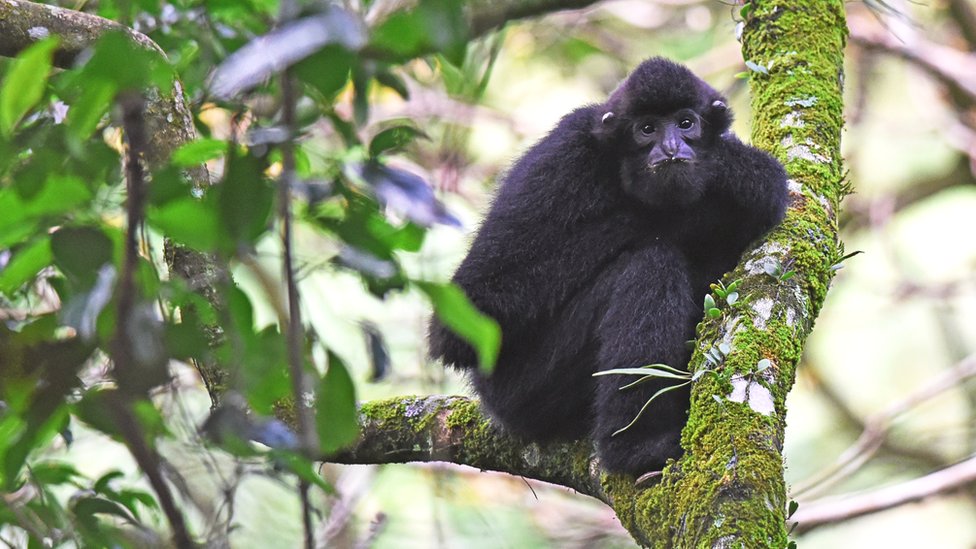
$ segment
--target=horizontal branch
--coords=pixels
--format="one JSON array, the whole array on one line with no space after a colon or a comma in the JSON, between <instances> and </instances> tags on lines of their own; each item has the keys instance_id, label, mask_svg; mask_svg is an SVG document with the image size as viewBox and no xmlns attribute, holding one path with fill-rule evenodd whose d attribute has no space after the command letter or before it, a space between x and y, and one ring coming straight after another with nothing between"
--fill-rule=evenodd
<instances>
[{"instance_id":1,"label":"horizontal branch","mask_svg":"<svg viewBox=\"0 0 976 549\"><path fill-rule=\"evenodd\" d=\"M950 89L958 100L967 105L976 104L976 60L969 53L929 41L919 36L914 37L910 45L902 42L886 29L869 28L867 24L856 24L852 22L850 26L850 40L863 48L881 51L895 55L913 64Z\"/></svg>"},{"instance_id":2,"label":"horizontal branch","mask_svg":"<svg viewBox=\"0 0 976 549\"><path fill-rule=\"evenodd\" d=\"M841 454L831 466L809 479L800 482L793 486L791 497L797 498L819 493L849 476L861 468L875 453L882 446L895 419L921 404L957 387L964 381L976 375L976 353L963 359L957 364L934 378L929 382L889 405L884 409L868 418L864 423L864 430L855 443Z\"/></svg>"},{"instance_id":3,"label":"horizontal branch","mask_svg":"<svg viewBox=\"0 0 976 549\"><path fill-rule=\"evenodd\" d=\"M144 35L116 22L93 15L77 11L34 2L10 0L0 0L0 56L13 57L20 51L35 42L48 36L58 36L60 43L54 58L55 65L64 68L70 66L80 53L107 32L114 31L124 33L135 42L162 55L162 51L154 42Z\"/></svg>"},{"instance_id":4,"label":"horizontal branch","mask_svg":"<svg viewBox=\"0 0 976 549\"><path fill-rule=\"evenodd\" d=\"M365 403L361 411L361 434L354 446L334 456L327 457L326 461L345 464L377 464L438 461L470 466L485 470L497 471L562 485L609 503L609 499L601 487L598 463L588 442L538 444L525 442L499 431L480 410L477 401L458 396L429 396L425 397L402 397Z\"/></svg>"},{"instance_id":5,"label":"horizontal branch","mask_svg":"<svg viewBox=\"0 0 976 549\"><path fill-rule=\"evenodd\" d=\"M948 492L976 482L976 457L972 457L964 461L919 478L895 485L855 495L831 497L801 505L791 519L798 523L796 532L804 532L825 524L838 522L888 509L935 495Z\"/></svg>"},{"instance_id":6,"label":"horizontal branch","mask_svg":"<svg viewBox=\"0 0 976 549\"><path fill-rule=\"evenodd\" d=\"M499 27L510 21L542 15L558 11L583 8L595 4L597 0L469 0L465 6L472 35L477 36Z\"/></svg>"}]
</instances>

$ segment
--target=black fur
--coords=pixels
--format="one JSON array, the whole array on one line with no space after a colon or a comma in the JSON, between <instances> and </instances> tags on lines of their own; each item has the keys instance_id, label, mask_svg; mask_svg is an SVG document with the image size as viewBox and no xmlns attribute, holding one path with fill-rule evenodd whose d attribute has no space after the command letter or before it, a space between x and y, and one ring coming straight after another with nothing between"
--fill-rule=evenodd
<instances>
[{"instance_id":1,"label":"black fur","mask_svg":"<svg viewBox=\"0 0 976 549\"><path fill-rule=\"evenodd\" d=\"M782 220L787 201L786 175L780 164L764 152L746 145L728 131L732 118L721 95L682 66L658 57L643 62L603 105L588 106L570 113L512 167L454 280L480 310L496 319L503 330L503 343L495 371L488 378L477 372L474 350L434 319L430 334L431 355L468 372L487 412L510 432L537 441L593 437L606 470L637 474L662 468L667 459L680 456L679 436L687 415L688 391L673 391L654 401L635 425L614 437L610 434L631 422L651 395L666 384L649 382L621 392L619 387L636 379L629 376L591 376L595 371L662 363L683 368L691 355L684 342L693 338L707 286L735 265L748 244ZM689 141L696 160L649 167L648 149L635 141L633 128L645 116L667 116L681 109L691 109L701 118L701 136Z\"/></svg>"}]
</instances>

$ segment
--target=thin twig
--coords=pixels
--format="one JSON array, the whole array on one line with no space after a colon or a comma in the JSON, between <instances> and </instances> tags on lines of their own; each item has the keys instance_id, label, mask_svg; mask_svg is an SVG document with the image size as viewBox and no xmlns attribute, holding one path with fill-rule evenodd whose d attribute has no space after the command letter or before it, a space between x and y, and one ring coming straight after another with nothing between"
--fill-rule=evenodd
<instances>
[{"instance_id":1,"label":"thin twig","mask_svg":"<svg viewBox=\"0 0 976 549\"><path fill-rule=\"evenodd\" d=\"M306 396L312 394L304 364L303 341L303 327L300 308L300 302L293 262L291 195L292 184L296 176L296 163L293 140L296 134L296 117L295 113L297 97L293 80L287 69L281 76L282 110L282 122L289 136L281 145L282 159L282 172L278 187L278 202L283 254L282 269L286 285L288 308L288 322L284 327L298 430L303 455L312 456L319 446L311 409ZM312 522L312 510L309 498L309 483L301 478L299 484L305 534L305 545L307 549L314 549L314 528Z\"/></svg>"},{"instance_id":2,"label":"thin twig","mask_svg":"<svg viewBox=\"0 0 976 549\"><path fill-rule=\"evenodd\" d=\"M833 523L880 511L960 488L976 481L976 457L971 457L964 461L924 476L906 482L859 494L832 497L807 503L801 503L798 510L790 519L798 523L796 532L804 532L824 524Z\"/></svg>"},{"instance_id":3,"label":"thin twig","mask_svg":"<svg viewBox=\"0 0 976 549\"><path fill-rule=\"evenodd\" d=\"M875 453L882 443L894 420L899 416L925 401L957 386L962 381L970 377L976 376L976 354L973 354L937 376L931 382L891 404L885 409L869 417L864 424L864 430L856 442L841 454L831 466L794 486L790 497L808 496L822 492L857 470Z\"/></svg>"},{"instance_id":4,"label":"thin twig","mask_svg":"<svg viewBox=\"0 0 976 549\"><path fill-rule=\"evenodd\" d=\"M127 197L127 225L125 241L123 269L119 284L115 339L112 346L112 359L115 364L116 376L122 388L111 402L122 435L130 452L138 465L146 475L172 528L173 543L181 549L194 547L182 514L178 508L172 493L161 472L161 457L147 442L138 420L132 411L130 395L121 393L126 389L125 379L138 375L133 371L135 364L130 336L125 333L130 321L137 296L135 274L138 258L138 233L142 224L146 195L142 158L147 148L147 139L144 122L144 99L138 92L121 94L119 101L123 111L123 126L128 146L126 157Z\"/></svg>"}]
</instances>

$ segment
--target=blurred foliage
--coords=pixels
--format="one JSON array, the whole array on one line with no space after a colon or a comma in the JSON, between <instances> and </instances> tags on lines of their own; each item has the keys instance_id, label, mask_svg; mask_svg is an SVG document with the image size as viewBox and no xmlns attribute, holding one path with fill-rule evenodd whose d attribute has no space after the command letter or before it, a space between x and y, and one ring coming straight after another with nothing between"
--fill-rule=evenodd
<instances>
[{"instance_id":1,"label":"blurred foliage","mask_svg":"<svg viewBox=\"0 0 976 549\"><path fill-rule=\"evenodd\" d=\"M312 325L293 327L304 335L305 370L317 379L313 395L293 394L284 326L287 313L271 323L255 319L255 300L279 301L273 280L256 296L240 290L229 276L219 278L216 304L199 298L182 280L165 277L158 244L161 238L213 257L216 265L248 266L266 281L274 278L257 260L260 245L273 241L286 221L333 244L330 268L350 271L377 298L417 286L476 349L490 370L499 345L498 325L475 310L455 287L408 277L400 264L399 253L419 250L431 225L458 225L422 177L387 162L387 157L425 134L412 124L378 125L369 122L373 91L382 85L406 96L408 88L393 69L423 54L462 60L466 45L459 1L432 0L376 26L367 38L359 15L341 8L215 1L166 4L150 1L97 3L95 13L135 26L172 54L169 60L115 32L101 37L77 66L52 72L55 38L40 41L0 67L0 203L6 212L0 224L3 369L0 378L0 484L10 496L0 505L0 531L33 545L125 546L158 526L158 502L145 491L111 488L125 475L117 468L90 482L52 449L72 442L77 428L92 429L140 451L116 404L119 395L137 418L140 437L154 447L174 435L149 397L171 381L170 360L214 362L228 373L225 401L206 421L202 433L240 459L257 459L332 492L307 457L337 451L357 438L356 386L343 360L318 338ZM201 138L180 147L166 165L154 166L135 270L126 267L125 228L135 214L125 209L126 183L118 172L129 145L116 104L133 89L149 95L168 94L176 77L193 103ZM314 398L317 448L303 448L288 426L269 417L279 405ZM329 147L318 146L315 167L301 143L323 122L332 128ZM189 180L186 168L208 163L218 178L212 186ZM294 220L275 209L277 186L301 205ZM301 97L282 97L282 73L291 65ZM135 307L119 305L123 285L135 284ZM232 117L227 125L206 123L204 113L218 110ZM300 108L293 127L281 117L286 100ZM127 346L128 363L106 363L120 348ZM295 172L282 171L286 154L293 160ZM339 107L352 103L352 117Z\"/></svg>"},{"instance_id":2,"label":"blurred foliage","mask_svg":"<svg viewBox=\"0 0 976 549\"><path fill-rule=\"evenodd\" d=\"M142 432L164 456L195 535L209 543L248 547L298 544L303 534L295 478L319 484L312 498L324 512L317 536L330 546L599 547L633 546L608 509L550 486L451 468L316 468L301 455L295 432L271 414L294 397L287 361L276 188L283 183L284 146L294 144L295 172L288 182L295 205L295 260L305 317L303 354L320 406L314 421L323 450L339 448L355 434L355 399L461 389L458 379L425 361L421 344L430 307L479 345L486 365L497 348L497 326L476 314L446 281L466 246L459 225L470 231L490 197L491 180L525 146L579 104L601 100L639 59L658 54L681 60L731 96L739 135L748 135L748 102L737 74L746 72L735 39L739 8L715 2L618 1L514 24L488 37L469 39L457 0L431 0L369 28L363 21L370 1L333 6L265 0L102 0L62 3L130 25L155 41L169 57L165 62L116 35L105 36L75 68L51 70L54 39L41 41L11 60L0 60L0 462L0 538L15 546L157 546L167 536L158 501L135 469L106 401L118 390L110 364L126 221L118 95L129 90L167 89L172 78L180 80L201 135L153 170L136 274L145 354L165 357L146 377L168 382L132 396ZM790 426L786 443L788 481L798 484L831 464L859 435L867 419L976 350L976 270L973 112L916 67L853 39L847 76L849 129L844 150L858 194L847 199L846 248L866 252L844 262L813 335L790 402ZM819 493L842 493L920 476L975 452L976 391L971 380L899 418L878 451L858 469ZM970 517L976 509L971 489L804 534L800 546L970 547L976 538ZM932 5L898 4L896 12L868 12L870 6L850 5L852 29L880 29L913 44L921 38L972 52L949 1ZM163 239L212 254L234 274L217 288L223 307L215 307L182 281L164 276ZM214 360L230 373L222 406L211 414L199 379L185 363ZM283 125L280 73L287 67L298 83L295 129ZM184 170L206 163L215 184L195 187ZM912 202L898 202L917 189L931 189Z\"/></svg>"}]
</instances>

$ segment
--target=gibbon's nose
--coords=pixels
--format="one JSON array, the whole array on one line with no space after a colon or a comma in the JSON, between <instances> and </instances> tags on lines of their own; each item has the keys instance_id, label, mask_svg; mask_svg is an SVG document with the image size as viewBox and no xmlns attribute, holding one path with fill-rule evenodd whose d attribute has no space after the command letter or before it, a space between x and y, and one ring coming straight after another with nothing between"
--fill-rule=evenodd
<instances>
[{"instance_id":1,"label":"gibbon's nose","mask_svg":"<svg viewBox=\"0 0 976 549\"><path fill-rule=\"evenodd\" d=\"M676 155L679 149L679 145L678 140L672 137L668 136L661 143L661 148L664 153L668 158L673 159Z\"/></svg>"}]
</instances>

